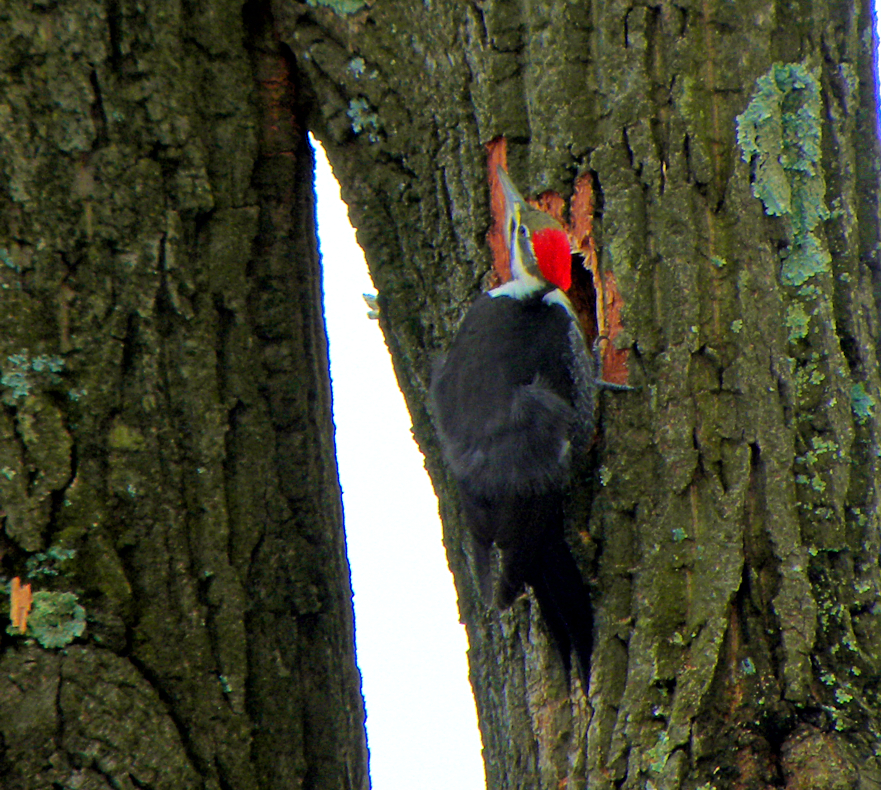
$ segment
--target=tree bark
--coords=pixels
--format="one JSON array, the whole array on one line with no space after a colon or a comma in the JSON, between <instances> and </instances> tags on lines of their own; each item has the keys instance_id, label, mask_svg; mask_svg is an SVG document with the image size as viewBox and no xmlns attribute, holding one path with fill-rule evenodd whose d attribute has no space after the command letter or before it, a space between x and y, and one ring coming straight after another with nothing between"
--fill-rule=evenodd
<instances>
[{"instance_id":1,"label":"tree bark","mask_svg":"<svg viewBox=\"0 0 881 790\"><path fill-rule=\"evenodd\" d=\"M3 787L365 787L366 755L333 453L305 126L306 115L329 149L380 293L382 323L441 502L447 549L471 643L471 668L491 787L827 788L875 786L879 777L878 449L879 160L871 12L867 2L657 4L500 2L367 3L355 0L148 4L72 1L1 7L0 226L0 497L3 509L3 572L36 588L29 631L3 636L0 681ZM513 175L525 193L552 190L566 199L585 175L594 191L593 234L601 283L614 276L623 311L617 338L638 393L606 397L595 455L573 484L571 544L594 590L599 629L589 694L567 678L528 595L500 615L480 605L450 483L441 465L424 399L433 355L443 348L490 267L486 143L504 136Z\"/></svg>"},{"instance_id":2,"label":"tree bark","mask_svg":"<svg viewBox=\"0 0 881 790\"><path fill-rule=\"evenodd\" d=\"M264 4L68 0L0 5L0 447L0 498L3 510L2 573L31 584L35 597L26 633L11 627L3 637L0 667L0 784L5 788L367 788L363 703L354 655L352 606L334 455L328 371L313 211L312 162L294 66L271 32L271 17Z\"/></svg>"},{"instance_id":3,"label":"tree bark","mask_svg":"<svg viewBox=\"0 0 881 790\"><path fill-rule=\"evenodd\" d=\"M306 5L278 0L273 6L277 29L308 83L311 125L328 149L379 292L382 325L441 504L447 550L471 644L470 661L490 788L868 787L878 785L879 700L878 450L879 156L871 6L866 2L597 3L311 0ZM567 680L529 595L501 614L480 605L450 480L442 467L425 402L433 355L443 349L490 267L486 144L504 136L512 175L526 194L549 190L569 199L577 179L587 177L594 195L593 242L599 252L599 284L614 281L623 307L616 345L629 354L630 395L606 395L594 459L573 482L571 543L594 590L598 629L589 694Z\"/></svg>"}]
</instances>

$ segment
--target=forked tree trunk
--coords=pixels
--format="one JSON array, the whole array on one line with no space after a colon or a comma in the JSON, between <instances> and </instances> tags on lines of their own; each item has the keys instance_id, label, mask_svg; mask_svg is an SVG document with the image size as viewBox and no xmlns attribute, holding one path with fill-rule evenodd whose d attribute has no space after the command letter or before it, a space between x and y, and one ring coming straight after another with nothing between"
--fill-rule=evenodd
<instances>
[{"instance_id":1,"label":"forked tree trunk","mask_svg":"<svg viewBox=\"0 0 881 790\"><path fill-rule=\"evenodd\" d=\"M351 609L332 452L304 117L328 146L379 290L386 337L441 499L446 542L471 643L471 667L491 788L845 788L880 783L878 504L878 152L871 15L866 3L608 3L319 0L245 4L67 0L57 4L6 3L0 10L0 370L0 496L4 513L3 571L38 588L28 637L7 634L0 659L0 778L4 787L90 786L362 788L366 783L361 705L352 655ZM528 596L500 616L479 605L452 489L439 461L424 398L432 357L445 345L489 267L486 144L504 136L514 180L528 193L590 185L599 292L617 291L624 313L598 331L615 331L638 392L605 398L593 466L573 481L572 547L593 585L599 627L589 694L567 679Z\"/></svg>"},{"instance_id":2,"label":"forked tree trunk","mask_svg":"<svg viewBox=\"0 0 881 790\"><path fill-rule=\"evenodd\" d=\"M310 0L308 6L275 2L276 26L312 92L310 124L328 147L380 295L383 326L441 502L446 544L471 642L471 667L491 788L723 788L875 786L881 779L875 756L881 734L878 479L878 152L872 21L869 3L683 2L377 2ZM571 543L593 585L599 623L588 699L574 680L570 688L529 597L499 616L479 605L450 480L442 469L425 400L432 356L444 347L489 267L486 144L505 137L512 177L528 194L551 190L568 199L585 175L593 193L593 243L599 252L598 287L616 285L623 307L615 345L628 353L629 380L639 392L605 397L594 463L574 482Z\"/></svg>"}]
</instances>

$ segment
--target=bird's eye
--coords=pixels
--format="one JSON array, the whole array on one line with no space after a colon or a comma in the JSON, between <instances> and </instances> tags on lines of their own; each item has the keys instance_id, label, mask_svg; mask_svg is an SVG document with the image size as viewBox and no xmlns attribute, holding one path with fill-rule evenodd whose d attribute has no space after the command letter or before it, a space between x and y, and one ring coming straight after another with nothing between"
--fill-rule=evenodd
<instances>
[{"instance_id":1,"label":"bird's eye","mask_svg":"<svg viewBox=\"0 0 881 790\"><path fill-rule=\"evenodd\" d=\"M525 225L521 225L519 229L520 235L524 238L528 238L528 229Z\"/></svg>"}]
</instances>

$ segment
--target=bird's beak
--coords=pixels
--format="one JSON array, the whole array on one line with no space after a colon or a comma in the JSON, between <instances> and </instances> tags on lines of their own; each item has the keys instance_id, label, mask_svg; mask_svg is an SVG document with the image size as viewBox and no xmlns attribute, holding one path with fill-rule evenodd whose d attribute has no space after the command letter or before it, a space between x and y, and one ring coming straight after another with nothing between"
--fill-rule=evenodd
<instances>
[{"instance_id":1,"label":"bird's beak","mask_svg":"<svg viewBox=\"0 0 881 790\"><path fill-rule=\"evenodd\" d=\"M503 192L505 203L505 220L504 231L506 243L510 251L511 241L511 220L515 215L519 216L520 211L528 206L516 188L505 170L498 166L497 173Z\"/></svg>"}]
</instances>

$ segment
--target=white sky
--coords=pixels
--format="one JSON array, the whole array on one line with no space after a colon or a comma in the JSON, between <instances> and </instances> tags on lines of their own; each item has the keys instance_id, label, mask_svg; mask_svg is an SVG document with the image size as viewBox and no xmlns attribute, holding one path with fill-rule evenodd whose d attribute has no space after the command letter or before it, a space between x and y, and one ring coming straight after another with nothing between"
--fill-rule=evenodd
<instances>
[{"instance_id":1,"label":"white sky","mask_svg":"<svg viewBox=\"0 0 881 790\"><path fill-rule=\"evenodd\" d=\"M369 320L362 294L375 291L324 152L315 140L318 229L324 277L325 316L329 338L336 442L355 606L357 655L362 674L373 790L482 790L485 786L481 747L466 658L467 642L464 628L459 622L455 591L442 544L436 499L411 432L411 423L377 322Z\"/></svg>"}]
</instances>

